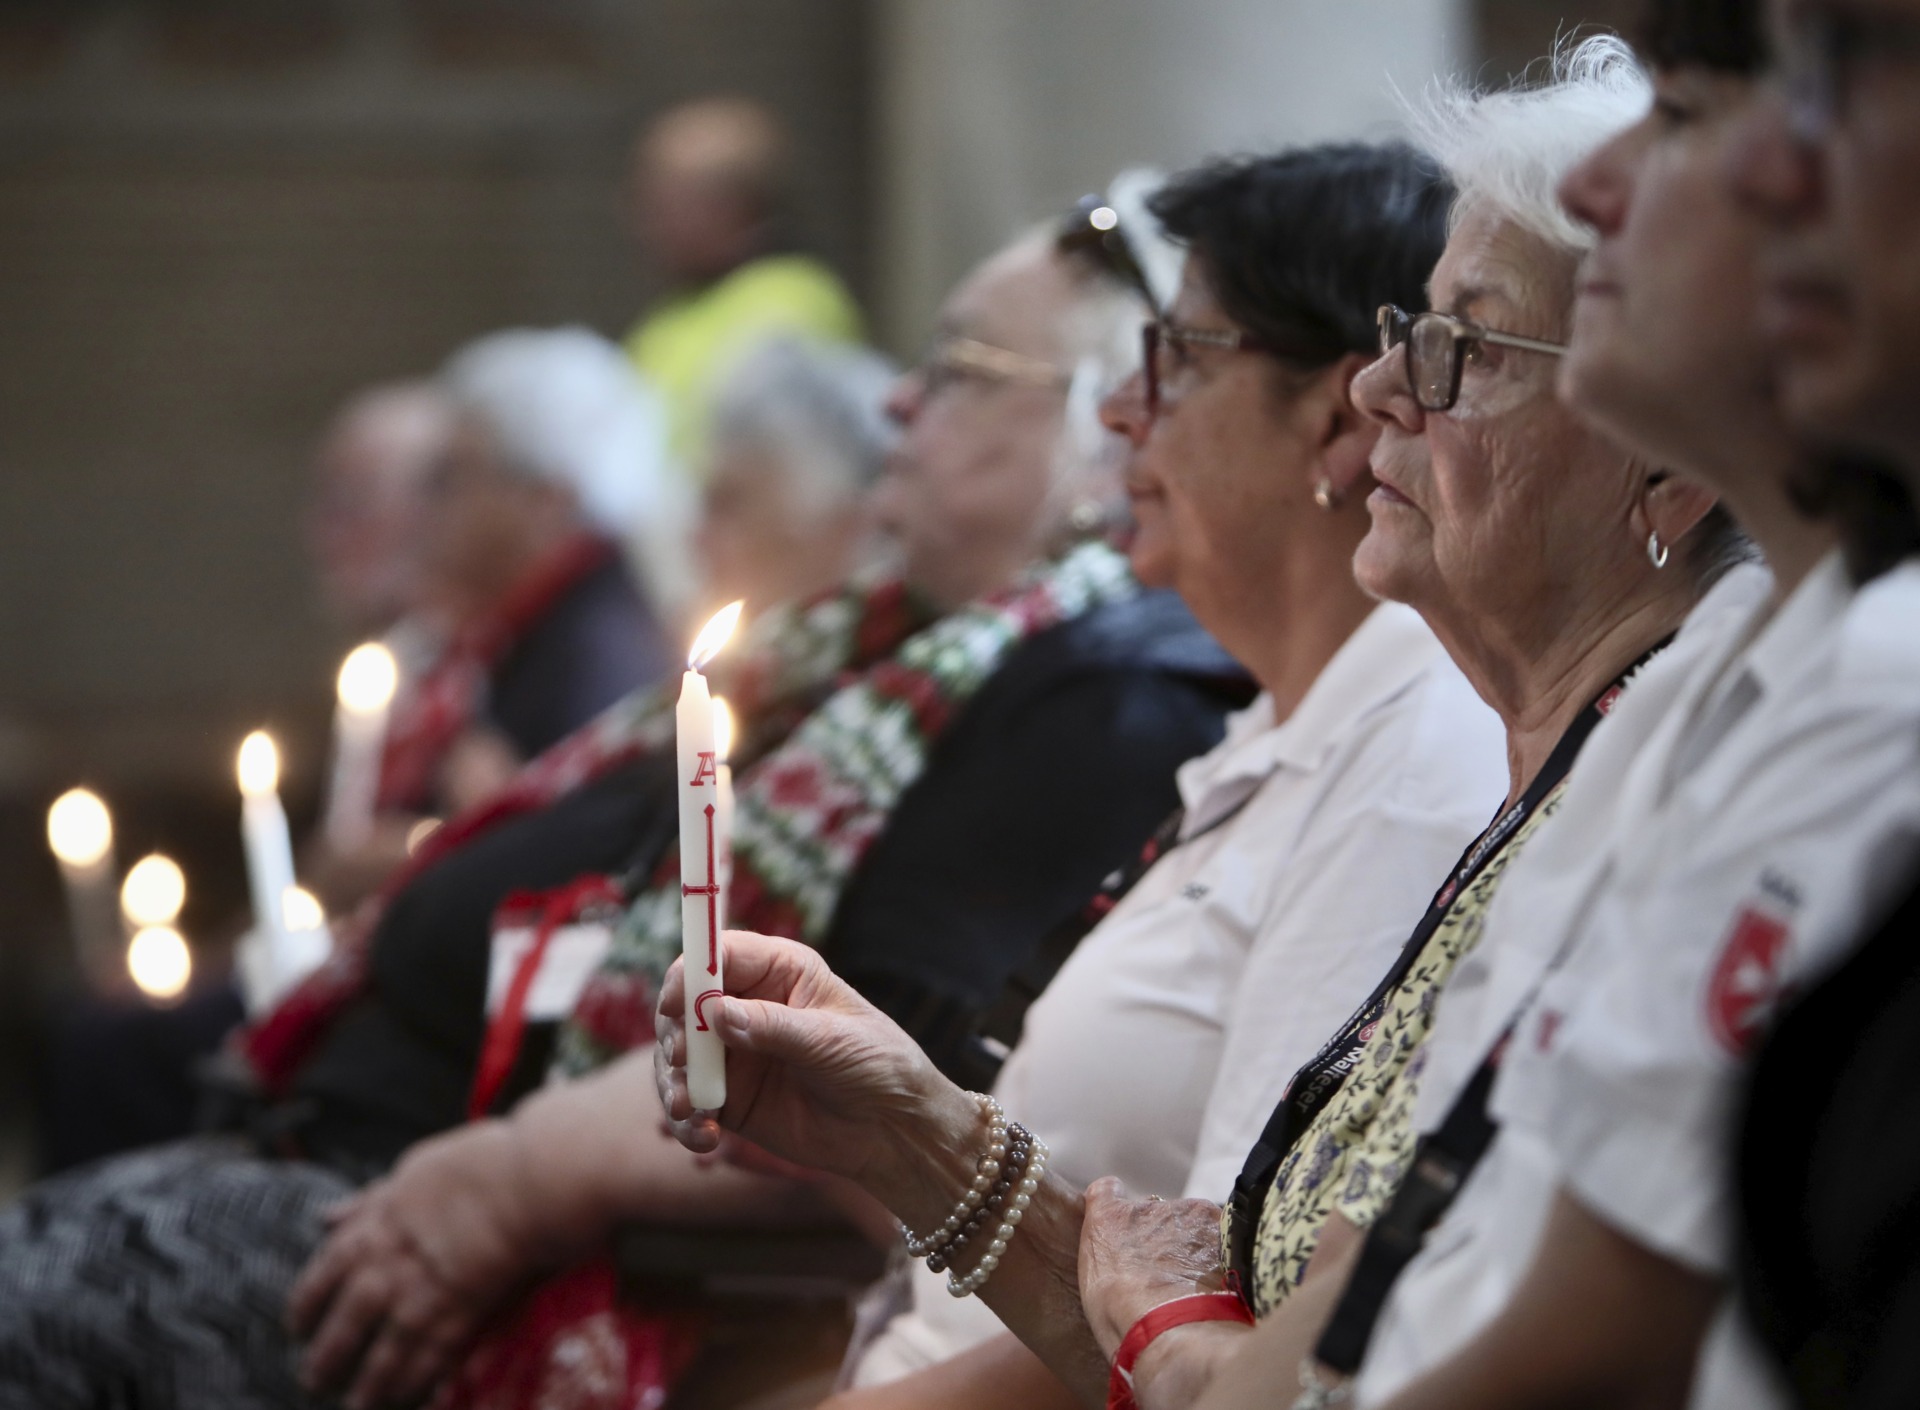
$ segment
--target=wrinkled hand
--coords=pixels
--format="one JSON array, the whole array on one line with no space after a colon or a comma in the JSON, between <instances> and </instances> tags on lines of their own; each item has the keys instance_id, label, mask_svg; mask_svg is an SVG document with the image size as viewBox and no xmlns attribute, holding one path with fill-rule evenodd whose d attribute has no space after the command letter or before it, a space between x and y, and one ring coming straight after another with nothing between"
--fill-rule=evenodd
<instances>
[{"instance_id":1,"label":"wrinkled hand","mask_svg":"<svg viewBox=\"0 0 1920 1410\"><path fill-rule=\"evenodd\" d=\"M817 953L800 943L731 930L725 936L727 998L705 1007L727 1047L727 1103L719 1114L695 1113L688 1095L685 1069L684 982L678 961L667 973L659 1006L655 1068L661 1100L676 1137L696 1153L716 1150L723 1126L779 1158L859 1179L904 1141L910 1142L953 1107L941 1097L962 1095L938 1074L913 1040L830 971Z\"/></svg>"},{"instance_id":2,"label":"wrinkled hand","mask_svg":"<svg viewBox=\"0 0 1920 1410\"><path fill-rule=\"evenodd\" d=\"M1110 1358L1134 1322L1157 1305L1178 1297L1221 1289L1225 1284L1220 1264L1219 1207L1203 1200L1151 1201L1132 1197L1118 1178L1106 1177L1087 1188L1079 1253L1079 1286L1087 1320L1104 1353Z\"/></svg>"},{"instance_id":3,"label":"wrinkled hand","mask_svg":"<svg viewBox=\"0 0 1920 1410\"><path fill-rule=\"evenodd\" d=\"M491 1122L449 1133L416 1146L390 1175L334 1211L332 1232L293 1286L288 1311L290 1328L308 1343L301 1367L302 1380L314 1392L350 1387L345 1402L354 1409L418 1399L448 1372L482 1320L542 1261L537 1227L523 1194L518 1143L503 1123Z\"/></svg>"}]
</instances>

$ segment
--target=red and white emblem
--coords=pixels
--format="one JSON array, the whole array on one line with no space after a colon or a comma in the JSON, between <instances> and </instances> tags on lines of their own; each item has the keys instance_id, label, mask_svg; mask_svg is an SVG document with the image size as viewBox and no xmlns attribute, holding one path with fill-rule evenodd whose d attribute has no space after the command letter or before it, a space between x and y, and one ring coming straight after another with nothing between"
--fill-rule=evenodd
<instances>
[{"instance_id":1,"label":"red and white emblem","mask_svg":"<svg viewBox=\"0 0 1920 1410\"><path fill-rule=\"evenodd\" d=\"M1712 1035L1732 1056L1743 1057L1768 1020L1779 993L1779 974L1790 933L1785 921L1749 906L1737 916L1713 971L1706 994L1706 1015Z\"/></svg>"}]
</instances>

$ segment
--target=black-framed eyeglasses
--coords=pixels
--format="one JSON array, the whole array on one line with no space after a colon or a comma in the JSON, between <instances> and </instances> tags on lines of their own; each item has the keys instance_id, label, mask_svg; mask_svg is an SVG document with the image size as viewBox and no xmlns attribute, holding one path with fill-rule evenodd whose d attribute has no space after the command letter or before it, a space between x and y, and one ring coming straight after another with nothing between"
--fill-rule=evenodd
<instances>
[{"instance_id":1,"label":"black-framed eyeglasses","mask_svg":"<svg viewBox=\"0 0 1920 1410\"><path fill-rule=\"evenodd\" d=\"M1120 212L1104 195L1091 194L1081 198L1062 222L1055 236L1056 248L1063 252L1082 254L1092 259L1115 278L1135 291L1155 314L1160 311L1150 283L1134 252Z\"/></svg>"},{"instance_id":2,"label":"black-framed eyeglasses","mask_svg":"<svg viewBox=\"0 0 1920 1410\"><path fill-rule=\"evenodd\" d=\"M1920 16L1818 4L1798 5L1787 19L1780 46L1778 71L1794 132L1811 141L1823 136L1848 113L1850 88L1861 66L1876 62L1920 60Z\"/></svg>"},{"instance_id":3,"label":"black-framed eyeglasses","mask_svg":"<svg viewBox=\"0 0 1920 1410\"><path fill-rule=\"evenodd\" d=\"M1163 389L1174 373L1191 363L1193 347L1204 347L1237 352L1274 352L1268 343L1250 334L1226 330L1203 329L1178 324L1166 319L1155 319L1143 324L1143 355L1142 364L1147 412L1156 415L1161 408Z\"/></svg>"},{"instance_id":4,"label":"black-framed eyeglasses","mask_svg":"<svg viewBox=\"0 0 1920 1410\"><path fill-rule=\"evenodd\" d=\"M1474 344L1490 344L1537 352L1556 357L1565 355L1566 345L1490 329L1476 323L1432 310L1413 316L1393 304L1382 305L1377 312L1381 354L1388 354L1404 344L1407 348L1406 365L1409 388L1423 410L1442 412L1452 409L1458 400L1463 368Z\"/></svg>"}]
</instances>

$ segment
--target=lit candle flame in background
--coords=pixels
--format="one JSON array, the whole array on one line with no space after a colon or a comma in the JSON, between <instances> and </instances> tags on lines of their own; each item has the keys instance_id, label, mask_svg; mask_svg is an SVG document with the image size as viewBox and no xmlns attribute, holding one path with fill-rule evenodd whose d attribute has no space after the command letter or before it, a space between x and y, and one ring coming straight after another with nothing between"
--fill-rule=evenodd
<instances>
[{"instance_id":1,"label":"lit candle flame in background","mask_svg":"<svg viewBox=\"0 0 1920 1410\"><path fill-rule=\"evenodd\" d=\"M327 922L324 909L317 897L303 887L294 886L287 889L283 898L282 915L287 930L295 932L323 929Z\"/></svg>"},{"instance_id":2,"label":"lit candle flame in background","mask_svg":"<svg viewBox=\"0 0 1920 1410\"><path fill-rule=\"evenodd\" d=\"M337 686L339 703L346 709L359 714L371 714L383 709L391 703L398 684L398 668L391 651L379 642L368 642L354 649L345 659L338 675Z\"/></svg>"},{"instance_id":3,"label":"lit candle flame in background","mask_svg":"<svg viewBox=\"0 0 1920 1410\"><path fill-rule=\"evenodd\" d=\"M239 752L237 764L237 776L242 793L250 797L259 797L276 791L279 777L279 755L273 739L263 731L255 731L245 738Z\"/></svg>"},{"instance_id":4,"label":"lit candle flame in background","mask_svg":"<svg viewBox=\"0 0 1920 1410\"><path fill-rule=\"evenodd\" d=\"M702 672L726 644L736 627L745 605L744 599L732 603L722 609L705 625L696 638L688 657L688 669Z\"/></svg>"},{"instance_id":5,"label":"lit candle flame in background","mask_svg":"<svg viewBox=\"0 0 1920 1410\"><path fill-rule=\"evenodd\" d=\"M725 697L714 697L712 704L714 716L716 757L718 761L723 762L729 760L736 730L734 715Z\"/></svg>"},{"instance_id":6,"label":"lit candle flame in background","mask_svg":"<svg viewBox=\"0 0 1920 1410\"><path fill-rule=\"evenodd\" d=\"M112 847L113 835L111 816L99 797L86 789L76 788L60 796L49 809L47 829L50 848L60 861L74 867L90 867L102 861Z\"/></svg>"},{"instance_id":7,"label":"lit candle flame in background","mask_svg":"<svg viewBox=\"0 0 1920 1410\"><path fill-rule=\"evenodd\" d=\"M130 869L121 888L121 908L128 921L138 928L171 926L179 917L186 898L186 881L181 869L171 858L156 853L145 857Z\"/></svg>"},{"instance_id":8,"label":"lit candle flame in background","mask_svg":"<svg viewBox=\"0 0 1920 1410\"><path fill-rule=\"evenodd\" d=\"M178 931L168 926L152 926L139 931L129 943L126 958L128 972L134 983L149 998L163 1002L178 998L186 988L192 975L192 957L186 942Z\"/></svg>"}]
</instances>

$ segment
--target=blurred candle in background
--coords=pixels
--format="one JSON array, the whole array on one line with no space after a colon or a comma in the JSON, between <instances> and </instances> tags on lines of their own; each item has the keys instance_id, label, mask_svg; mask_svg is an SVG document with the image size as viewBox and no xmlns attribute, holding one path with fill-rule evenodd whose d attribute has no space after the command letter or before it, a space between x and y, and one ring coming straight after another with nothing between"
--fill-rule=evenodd
<instances>
[{"instance_id":1,"label":"blurred candle in background","mask_svg":"<svg viewBox=\"0 0 1920 1410\"><path fill-rule=\"evenodd\" d=\"M171 858L155 852L140 860L128 872L122 884L120 894L121 909L130 930L175 924L182 912L186 896L186 881L181 868Z\"/></svg>"},{"instance_id":2,"label":"blurred candle in background","mask_svg":"<svg viewBox=\"0 0 1920 1410\"><path fill-rule=\"evenodd\" d=\"M143 995L161 1005L169 1004L183 994L191 980L192 962L190 949L177 929L167 925L143 927L135 933L127 947L125 960L127 973Z\"/></svg>"},{"instance_id":3,"label":"blurred candle in background","mask_svg":"<svg viewBox=\"0 0 1920 1410\"><path fill-rule=\"evenodd\" d=\"M371 641L354 649L346 658L338 674L333 746L333 762L324 827L329 844L345 850L361 844L370 833L376 812L382 763L391 707L398 684L398 668L392 652L383 644Z\"/></svg>"},{"instance_id":4,"label":"blurred candle in background","mask_svg":"<svg viewBox=\"0 0 1920 1410\"><path fill-rule=\"evenodd\" d=\"M49 809L47 826L49 845L60 866L78 959L84 972L96 983L106 979L117 961L123 934L116 911L112 820L106 805L92 792L78 787L60 796Z\"/></svg>"},{"instance_id":5,"label":"blurred candle in background","mask_svg":"<svg viewBox=\"0 0 1920 1410\"><path fill-rule=\"evenodd\" d=\"M268 987L277 987L289 951L285 899L295 883L294 862L287 817L277 792L280 766L275 742L262 730L248 734L238 753L237 776L243 798L242 831L253 911L253 938L259 942L259 962L252 968Z\"/></svg>"},{"instance_id":6,"label":"blurred candle in background","mask_svg":"<svg viewBox=\"0 0 1920 1410\"><path fill-rule=\"evenodd\" d=\"M131 936L124 955L125 972L145 998L165 1006L183 995L192 977L191 951L176 926L186 900L186 879L179 865L163 854L152 853L129 869L120 890L121 911Z\"/></svg>"}]
</instances>

